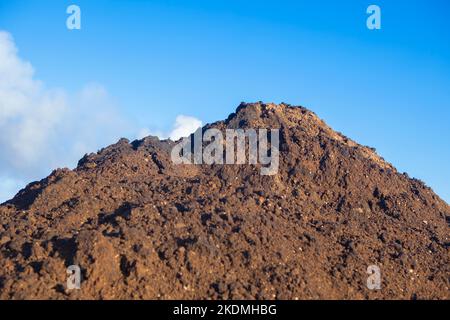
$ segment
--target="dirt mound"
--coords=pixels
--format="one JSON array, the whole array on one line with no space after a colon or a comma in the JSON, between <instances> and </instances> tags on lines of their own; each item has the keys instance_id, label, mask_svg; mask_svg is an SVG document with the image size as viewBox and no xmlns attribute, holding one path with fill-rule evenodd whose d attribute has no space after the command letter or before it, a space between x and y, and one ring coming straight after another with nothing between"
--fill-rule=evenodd
<instances>
[{"instance_id":1,"label":"dirt mound","mask_svg":"<svg viewBox=\"0 0 450 320\"><path fill-rule=\"evenodd\" d=\"M175 142L150 137L129 143L126 139L81 159L76 170L59 169L43 180L31 184L10 201L0 206L0 298L111 299L238 299L401 298L449 298L449 239L450 207L421 182L399 173L370 148L362 146L331 129L313 113L302 107L257 103L241 105L227 120L208 125L204 128L280 128L280 159L278 175L261 175L256 165L175 165L170 158ZM66 267L80 265L82 277L80 290L68 290ZM366 285L367 269L372 264L381 269L381 290L369 290Z\"/></svg>"}]
</instances>

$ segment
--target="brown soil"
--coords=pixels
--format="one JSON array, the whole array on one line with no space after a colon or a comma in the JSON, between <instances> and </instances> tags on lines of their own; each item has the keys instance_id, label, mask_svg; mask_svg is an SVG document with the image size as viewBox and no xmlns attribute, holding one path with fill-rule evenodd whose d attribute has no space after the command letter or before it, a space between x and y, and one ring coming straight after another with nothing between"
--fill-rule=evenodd
<instances>
[{"instance_id":1,"label":"brown soil","mask_svg":"<svg viewBox=\"0 0 450 320\"><path fill-rule=\"evenodd\" d=\"M256 103L241 105L227 120L208 125L217 128L280 128L280 169L276 176L262 176L255 165L173 165L169 156L174 142L150 137L130 143L126 139L83 158L75 170L59 169L43 180L30 184L13 199L0 207L0 298L5 299L209 299L412 299L416 298L449 299L449 241L450 207L422 182L399 173L370 148L359 145L331 129L313 113L301 107ZM82 268L81 290L66 290L66 268L74 263ZM382 290L369 290L366 286L368 265L377 265L381 268Z\"/></svg>"}]
</instances>

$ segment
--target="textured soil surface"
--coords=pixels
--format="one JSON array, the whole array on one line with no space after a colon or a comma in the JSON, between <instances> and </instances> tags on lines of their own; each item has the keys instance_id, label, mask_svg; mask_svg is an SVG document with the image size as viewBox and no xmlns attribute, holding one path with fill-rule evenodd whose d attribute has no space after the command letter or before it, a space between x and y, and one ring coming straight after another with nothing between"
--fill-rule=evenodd
<instances>
[{"instance_id":1,"label":"textured soil surface","mask_svg":"<svg viewBox=\"0 0 450 320\"><path fill-rule=\"evenodd\" d=\"M150 137L129 143L126 139L81 159L75 170L58 169L45 179L30 184L12 200L0 206L0 299L320 299L449 299L449 239L450 207L423 183L398 172L370 148L362 146L331 129L313 113L302 107L257 103L243 104L226 120L209 125L204 128L280 128L280 166L278 175L262 176L257 165L174 165L169 155L175 142ZM67 290L66 285L66 268L75 263L82 268L81 290ZM381 267L381 290L369 290L366 285L368 265Z\"/></svg>"}]
</instances>

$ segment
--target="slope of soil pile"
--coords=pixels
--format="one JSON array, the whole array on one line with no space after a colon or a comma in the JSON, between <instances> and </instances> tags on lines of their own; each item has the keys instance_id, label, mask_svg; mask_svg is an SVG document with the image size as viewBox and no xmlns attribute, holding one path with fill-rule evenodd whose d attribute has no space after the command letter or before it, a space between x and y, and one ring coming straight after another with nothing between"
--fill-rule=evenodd
<instances>
[{"instance_id":1,"label":"slope of soil pile","mask_svg":"<svg viewBox=\"0 0 450 320\"><path fill-rule=\"evenodd\" d=\"M59 169L43 180L30 184L13 199L0 207L0 298L5 299L194 299L382 299L449 298L449 242L450 207L422 182L399 173L370 148L362 146L331 129L313 113L302 107L256 103L242 105L226 120L209 125L204 128L280 128L280 166L278 175L262 176L256 165L174 165L169 157L175 142L150 137L129 143L126 139L81 159L75 170ZM66 267L77 264L82 270L81 290L66 289ZM381 290L369 290L366 285L368 265L378 265L381 271Z\"/></svg>"}]
</instances>

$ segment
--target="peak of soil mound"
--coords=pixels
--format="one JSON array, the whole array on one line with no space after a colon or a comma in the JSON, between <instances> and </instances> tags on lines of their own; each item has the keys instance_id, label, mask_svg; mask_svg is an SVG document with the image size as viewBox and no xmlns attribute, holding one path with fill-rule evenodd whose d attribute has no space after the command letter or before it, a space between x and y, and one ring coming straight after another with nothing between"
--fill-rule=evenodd
<instances>
[{"instance_id":1,"label":"peak of soil mound","mask_svg":"<svg viewBox=\"0 0 450 320\"><path fill-rule=\"evenodd\" d=\"M243 103L226 120L207 125L202 129L275 128L280 130L280 161L278 175L262 176L255 165L175 165L171 159L171 151L176 142L151 137L131 142L125 139L94 154L86 155L74 170L57 169L47 178L29 185L11 200L0 207L0 298L113 299L289 299L342 298L357 299L380 298L390 299L449 298L449 239L450 207L421 182L398 172L372 149L361 145L334 131L308 109L283 104ZM79 264L82 275L81 290L66 289L66 267ZM377 265L381 271L381 290L369 290L366 285L369 265Z\"/></svg>"}]
</instances>

